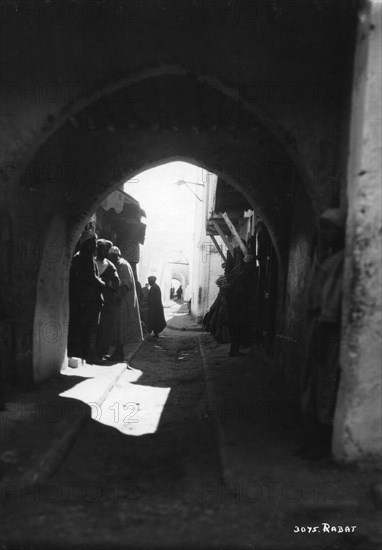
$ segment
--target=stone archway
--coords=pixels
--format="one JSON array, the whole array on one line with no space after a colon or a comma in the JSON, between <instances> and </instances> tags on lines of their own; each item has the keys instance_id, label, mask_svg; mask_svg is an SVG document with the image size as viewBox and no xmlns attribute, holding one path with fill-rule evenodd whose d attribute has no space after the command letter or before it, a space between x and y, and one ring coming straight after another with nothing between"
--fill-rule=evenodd
<instances>
[{"instance_id":1,"label":"stone archway","mask_svg":"<svg viewBox=\"0 0 382 550\"><path fill-rule=\"evenodd\" d=\"M349 329L342 354L350 373L342 381L344 399L338 429L348 440L340 442L337 456L348 459L381 453L374 438L372 446L364 417L353 419L373 389L373 403L380 402L380 386L374 385L379 367L378 350L368 324L357 321L365 316L380 329L380 304L365 303L365 296L374 298L374 281L380 276L377 267L368 287L361 285L381 253L370 245L380 239L369 219L380 221L380 211L365 216L365 206L376 206L373 175L381 172L364 139L364 121L373 120L372 107L380 96L376 66L380 60L380 4L373 0L364 3L315 1L247 3L239 2L205 3L152 2L146 16L136 3L128 15L114 12L112 2L96 2L103 15L98 19L80 16L64 25L51 25L51 17L58 4L42 2L45 12L29 14L27 3L7 3L5 34L9 50L1 63L6 85L2 107L4 136L2 143L3 223L2 244L8 253L0 271L6 284L2 286L2 313L11 328L12 352L6 360L17 371L20 382L32 375L32 354L44 355L47 365L35 365L37 380L56 370L64 348L57 344L58 355L50 355L43 342L58 339L59 331L51 322L57 308L61 311L53 323L65 324L66 314L58 296L65 295L65 276L73 245L88 214L105 195L135 173L169 158L189 158L219 173L220 166L227 181L245 191L262 214L279 254L280 271L288 289L289 321L305 309L299 297L305 284L316 214L337 199L339 186L342 200L345 193L351 75L357 17L361 24L358 46L362 69L356 67L354 85L354 124L359 130L352 146L363 154L351 154L350 201L347 288ZM80 93L90 82L91 94L51 98L52 85L61 93L74 81L80 84ZM283 175L261 171L264 162L269 167L275 159L285 170ZM177 100L187 96L187 87L197 102ZM143 28L157 47L148 47ZM369 343L373 350L372 366L368 366ZM376 422L376 407L370 406L370 417ZM373 124L374 145L381 139ZM297 164L300 174L286 173ZM332 185L332 177L339 176L341 185ZM160 100L158 105L150 95L150 88ZM29 40L34 48L20 47ZM145 107L153 105L158 117ZM171 102L180 109L169 109Z\"/></svg>"},{"instance_id":2,"label":"stone archway","mask_svg":"<svg viewBox=\"0 0 382 550\"><path fill-rule=\"evenodd\" d=\"M185 297L185 293L186 289L188 292L189 278L190 280L189 273L189 265L185 266L173 266L173 270L171 272L171 280L173 279L177 280L182 287L183 291L183 298Z\"/></svg>"},{"instance_id":3,"label":"stone archway","mask_svg":"<svg viewBox=\"0 0 382 550\"><path fill-rule=\"evenodd\" d=\"M169 160L185 160L216 173L240 190L256 208L266 223L280 257L280 270L285 260L279 252L286 249L291 206L296 207L296 200L306 208L309 201L298 175L286 153L263 125L254 117L250 118L247 111L236 101L229 99L228 104L211 92L204 110L200 110L200 99L206 91L195 79L171 75L134 84L134 90L130 87L120 91L117 105L113 94L103 97L77 114L75 119L71 118L42 146L20 178L19 189L22 197L18 206L20 214L38 218L38 223L22 235L33 244L37 241L43 250L51 243L56 243L62 252L54 263L43 253L41 260L30 266L37 279L37 290L33 320L33 327L43 327L33 346L33 359L35 379L39 380L59 370L64 358L67 324L66 302L67 272L73 247L86 220L98 204L113 190L138 173ZM173 109L175 97L181 97L183 104ZM226 121L228 107L230 111L230 120Z\"/></svg>"}]
</instances>

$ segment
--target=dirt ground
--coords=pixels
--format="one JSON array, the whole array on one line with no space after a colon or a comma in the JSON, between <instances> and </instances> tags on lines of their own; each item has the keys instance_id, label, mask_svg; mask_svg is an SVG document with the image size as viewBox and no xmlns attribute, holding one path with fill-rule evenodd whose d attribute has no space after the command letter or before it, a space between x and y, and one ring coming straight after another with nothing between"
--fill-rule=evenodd
<instances>
[{"instance_id":1,"label":"dirt ground","mask_svg":"<svg viewBox=\"0 0 382 550\"><path fill-rule=\"evenodd\" d=\"M213 427L204 419L205 401L205 388L202 365L196 336L174 331L174 335L148 339L132 363L133 368L143 371L138 385L171 388L156 433L138 436L126 435L114 428L92 420L86 425L60 469L46 484L37 486L23 495L7 498L7 516L2 535L7 547L34 548L66 546L101 547L169 547L184 544L194 546L199 543L201 530L210 529L213 524L213 511L205 508L203 500L203 482L215 482L219 480L220 470Z\"/></svg>"},{"instance_id":2,"label":"dirt ground","mask_svg":"<svg viewBox=\"0 0 382 550\"><path fill-rule=\"evenodd\" d=\"M237 494L223 483L224 473L216 415L212 412L205 371L196 332L166 329L159 340L149 336L130 365L139 376L134 382L121 380L116 391L103 406L103 421L108 414L113 420L108 425L94 419L86 423L62 465L49 480L21 493L7 496L3 505L2 549L79 548L195 548L284 549L301 548L350 549L377 548L362 536L355 535L347 539L330 535L325 540L293 535L294 522L306 522L308 515L295 513L287 530L280 530L281 513L276 504L251 498L251 493ZM225 384L231 384L227 372ZM231 368L241 369L239 362ZM140 395L138 404L133 400ZM311 525L317 518L313 514Z\"/></svg>"}]
</instances>

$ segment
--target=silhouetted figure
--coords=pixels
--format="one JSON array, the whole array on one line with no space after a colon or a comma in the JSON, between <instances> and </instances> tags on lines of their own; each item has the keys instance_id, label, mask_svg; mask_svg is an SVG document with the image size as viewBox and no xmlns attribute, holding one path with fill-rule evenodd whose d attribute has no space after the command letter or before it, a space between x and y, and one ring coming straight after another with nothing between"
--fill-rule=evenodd
<instances>
[{"instance_id":1,"label":"silhouetted figure","mask_svg":"<svg viewBox=\"0 0 382 550\"><path fill-rule=\"evenodd\" d=\"M180 285L177 290L176 293L177 299L180 300L182 299L183 293L182 285Z\"/></svg>"},{"instance_id":2,"label":"silhouetted figure","mask_svg":"<svg viewBox=\"0 0 382 550\"><path fill-rule=\"evenodd\" d=\"M234 261L232 255L228 253L226 262L221 265L224 270L224 274L218 277L215 284L219 287L219 291L218 295L203 319L203 324L206 330L214 336L217 342L222 344L230 342L231 340L228 317L227 294L230 282L234 277Z\"/></svg>"},{"instance_id":3,"label":"silhouetted figure","mask_svg":"<svg viewBox=\"0 0 382 550\"><path fill-rule=\"evenodd\" d=\"M305 446L297 453L309 459L318 459L329 455L331 449L332 427L340 374L339 359L341 319L341 300L342 276L344 253L344 239L345 213L339 209L327 209L320 218L320 244L319 263L310 288L309 299L310 333L305 367L302 379L302 408L307 424L308 437Z\"/></svg>"},{"instance_id":4,"label":"silhouetted figure","mask_svg":"<svg viewBox=\"0 0 382 550\"><path fill-rule=\"evenodd\" d=\"M150 290L148 296L148 329L149 335L152 331L155 337L158 337L159 333L166 327L166 323L165 319L163 306L161 298L161 292L160 288L156 283L156 276L149 276L148 281L150 286Z\"/></svg>"},{"instance_id":5,"label":"silhouetted figure","mask_svg":"<svg viewBox=\"0 0 382 550\"><path fill-rule=\"evenodd\" d=\"M103 305L103 297L102 292L105 286L104 282L99 276L98 268L94 256L96 249L96 236L93 231L88 230L83 233L79 244L80 248L73 258L70 273L70 321L68 346L70 356L79 356L91 363L100 360L97 351L97 331L99 322L100 312Z\"/></svg>"},{"instance_id":6,"label":"silhouetted figure","mask_svg":"<svg viewBox=\"0 0 382 550\"><path fill-rule=\"evenodd\" d=\"M256 265L254 255L248 254L244 259L244 264L239 274L235 276L233 271L225 291L228 314L228 323L231 340L231 344L229 354L231 356L236 356L240 355L240 345L250 346L252 342L250 333L252 312L251 309L251 295L254 291L256 278Z\"/></svg>"}]
</instances>

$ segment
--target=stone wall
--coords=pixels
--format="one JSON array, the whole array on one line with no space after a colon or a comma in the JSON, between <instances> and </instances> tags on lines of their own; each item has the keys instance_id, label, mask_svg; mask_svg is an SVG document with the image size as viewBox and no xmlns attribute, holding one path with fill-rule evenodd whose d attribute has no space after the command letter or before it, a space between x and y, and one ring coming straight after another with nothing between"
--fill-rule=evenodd
<instances>
[{"instance_id":1,"label":"stone wall","mask_svg":"<svg viewBox=\"0 0 382 550\"><path fill-rule=\"evenodd\" d=\"M337 405L334 440L334 453L337 459L348 462L359 461L375 463L381 456L381 424L382 418L381 383L382 333L381 293L382 273L382 254L381 137L381 85L382 79L381 2L371 2L366 4L360 16L355 60L348 176L348 211L343 310L343 328L341 358L341 383Z\"/></svg>"}]
</instances>

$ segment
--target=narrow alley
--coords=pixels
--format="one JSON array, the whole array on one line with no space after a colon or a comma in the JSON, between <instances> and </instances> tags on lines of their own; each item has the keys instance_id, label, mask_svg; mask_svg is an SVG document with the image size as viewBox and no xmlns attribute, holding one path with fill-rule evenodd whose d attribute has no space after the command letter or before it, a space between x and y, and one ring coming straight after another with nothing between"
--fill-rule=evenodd
<instances>
[{"instance_id":1,"label":"narrow alley","mask_svg":"<svg viewBox=\"0 0 382 550\"><path fill-rule=\"evenodd\" d=\"M0 0L0 374L0 550L181 549L243 550L376 550L382 548L382 184L382 73L382 1L375 0Z\"/></svg>"},{"instance_id":2,"label":"narrow alley","mask_svg":"<svg viewBox=\"0 0 382 550\"><path fill-rule=\"evenodd\" d=\"M342 472L329 460L313 465L293 456L293 450L299 438L299 424L294 403L282 398L282 380L279 387L271 386L274 366L258 353L251 352L236 358L227 357L228 346L218 346L208 334L195 330L189 317L179 305L171 311L173 321L158 340L149 335L100 404L67 447L66 454L46 476L25 486L15 478L2 486L4 548L200 548L349 548L378 549L379 529L369 491L374 478L370 473ZM30 431L27 441L33 449L34 432ZM59 406L64 407L65 397L60 397ZM104 416L111 418L111 422L102 423ZM309 532L315 525L317 533ZM40 398L47 394L40 390Z\"/></svg>"}]
</instances>

